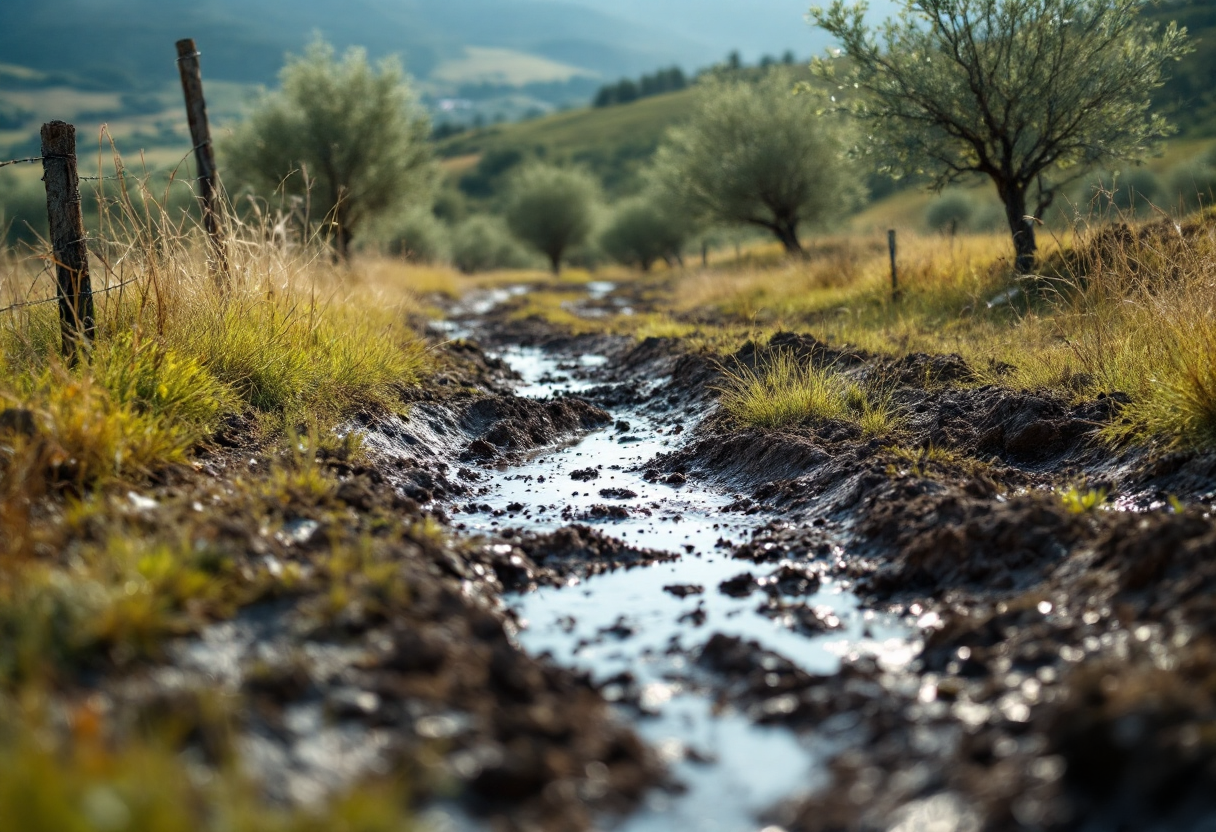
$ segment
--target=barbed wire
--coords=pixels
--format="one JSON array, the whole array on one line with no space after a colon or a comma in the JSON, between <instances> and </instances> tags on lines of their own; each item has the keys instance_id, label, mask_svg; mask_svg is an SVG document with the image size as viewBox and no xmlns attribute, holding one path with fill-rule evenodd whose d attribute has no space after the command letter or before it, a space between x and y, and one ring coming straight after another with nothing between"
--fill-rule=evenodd
<instances>
[{"instance_id":1,"label":"barbed wire","mask_svg":"<svg viewBox=\"0 0 1216 832\"><path fill-rule=\"evenodd\" d=\"M4 307L0 307L0 314L20 309L58 302L60 298L56 296L36 301L31 301L23 302ZM139 280L139 278L135 277L101 289L91 290L90 295L107 294Z\"/></svg>"},{"instance_id":2,"label":"barbed wire","mask_svg":"<svg viewBox=\"0 0 1216 832\"><path fill-rule=\"evenodd\" d=\"M0 162L0 168L12 165L42 161L44 157L40 156L31 157L9 160Z\"/></svg>"}]
</instances>

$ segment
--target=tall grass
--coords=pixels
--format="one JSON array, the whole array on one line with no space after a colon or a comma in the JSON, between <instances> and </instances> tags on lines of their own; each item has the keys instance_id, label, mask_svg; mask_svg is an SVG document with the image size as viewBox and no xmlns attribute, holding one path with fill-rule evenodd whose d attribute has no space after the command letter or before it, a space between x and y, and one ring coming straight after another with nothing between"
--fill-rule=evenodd
<instances>
[{"instance_id":1,"label":"tall grass","mask_svg":"<svg viewBox=\"0 0 1216 832\"><path fill-rule=\"evenodd\" d=\"M187 213L171 211L152 194L124 181L117 194L105 200L90 258L98 312L97 338L88 361L72 369L59 360L56 306L37 302L54 294L44 246L22 257L11 251L0 254L0 305L32 304L0 314L0 404L34 412L42 439L75 464L71 477L84 482L105 475L138 474L159 463L178 461L226 416L245 411L271 430L307 421L329 423L358 407L394 407L396 389L416 383L427 368L425 350L406 320L419 306L411 295L383 280L382 274L360 275L358 268L336 267L316 240L285 240L269 212L254 214L251 222L229 216L231 280L222 292L210 272L200 230Z\"/></svg>"},{"instance_id":2,"label":"tall grass","mask_svg":"<svg viewBox=\"0 0 1216 832\"><path fill-rule=\"evenodd\" d=\"M1049 389L1079 400L1117 391L1132 397L1117 423L1103 430L1108 439L1148 441L1175 447L1216 448L1216 219L1202 214L1180 224L1160 218L1140 224L1118 213L1086 219L1075 228L1045 238L1041 276L1026 281L1013 277L1006 238L1001 235L901 236L900 300L892 300L885 249L880 238L838 237L818 241L809 262L787 261L764 265L723 266L684 274L667 288L668 304L679 320L748 328L758 333L801 328L834 343L882 353L959 352L972 366L978 382L1032 390ZM804 380L781 369L774 377L806 396ZM756 394L768 388L755 377L745 386ZM752 415L762 421L780 417Z\"/></svg>"}]
</instances>

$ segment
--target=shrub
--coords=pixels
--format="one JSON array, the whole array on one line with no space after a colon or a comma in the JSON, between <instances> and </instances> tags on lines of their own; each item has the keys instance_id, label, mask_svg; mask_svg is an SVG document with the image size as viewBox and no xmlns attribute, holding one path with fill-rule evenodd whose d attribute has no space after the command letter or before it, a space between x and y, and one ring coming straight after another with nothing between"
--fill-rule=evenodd
<instances>
[{"instance_id":1,"label":"shrub","mask_svg":"<svg viewBox=\"0 0 1216 832\"><path fill-rule=\"evenodd\" d=\"M792 76L784 71L771 71L756 84L736 79L700 83L697 109L687 124L670 131L658 153L655 166L657 180L691 212L707 222L756 227L774 235L788 252L802 252L799 231L806 224L823 224L843 216L857 204L862 187L855 167L846 158L849 137L842 119L819 113L819 103L811 94L794 96Z\"/></svg>"},{"instance_id":2,"label":"shrub","mask_svg":"<svg viewBox=\"0 0 1216 832\"><path fill-rule=\"evenodd\" d=\"M431 188L434 170L431 164L428 121L415 103L413 93L399 64L389 59L373 69L362 50L352 48L339 61L329 45L317 40L301 57L292 56L280 74L281 90L267 94L247 120L237 126L229 140L223 143L224 163L234 181L243 180L265 195L276 192L310 198L316 215L333 222L338 255L347 256L352 237L370 221Z\"/></svg>"},{"instance_id":3,"label":"shrub","mask_svg":"<svg viewBox=\"0 0 1216 832\"><path fill-rule=\"evenodd\" d=\"M966 230L970 228L976 211L974 200L966 193L959 191L947 191L929 205L925 212L925 223L932 231Z\"/></svg>"},{"instance_id":4,"label":"shrub","mask_svg":"<svg viewBox=\"0 0 1216 832\"><path fill-rule=\"evenodd\" d=\"M397 217L386 224L382 235L389 253L414 263L431 264L448 260L450 244L448 227L429 210L417 209Z\"/></svg>"},{"instance_id":5,"label":"shrub","mask_svg":"<svg viewBox=\"0 0 1216 832\"><path fill-rule=\"evenodd\" d=\"M660 194L649 194L625 201L618 205L600 238L600 245L607 254L618 262L648 271L656 260L679 258L694 229L694 225L664 200Z\"/></svg>"},{"instance_id":6,"label":"shrub","mask_svg":"<svg viewBox=\"0 0 1216 832\"><path fill-rule=\"evenodd\" d=\"M451 253L453 264L461 271L467 273L509 268L521 268L529 265L529 257L499 218L484 215L474 215L453 230L451 241Z\"/></svg>"}]
</instances>

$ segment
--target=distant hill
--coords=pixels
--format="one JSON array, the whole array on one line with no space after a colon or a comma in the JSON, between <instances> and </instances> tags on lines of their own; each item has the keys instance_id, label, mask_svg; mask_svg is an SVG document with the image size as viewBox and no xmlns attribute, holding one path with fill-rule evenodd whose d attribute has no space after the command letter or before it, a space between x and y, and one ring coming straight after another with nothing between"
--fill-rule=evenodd
<instances>
[{"instance_id":1,"label":"distant hill","mask_svg":"<svg viewBox=\"0 0 1216 832\"><path fill-rule=\"evenodd\" d=\"M375 56L403 52L410 71L423 80L446 61L467 60L466 47L505 49L549 60L609 79L675 63L694 68L717 59L739 44L731 31L757 39L758 30L791 32L786 40L810 54L811 33L793 0L712 1L709 17L736 24L707 29L700 24L707 15L688 0L626 5L630 14L619 14L614 4L575 0L305 0L202 0L190 4L160 0L39 0L33 3L0 3L0 61L46 72L68 73L94 89L120 90L157 87L171 70L173 41L191 35L202 45L206 75L227 81L272 83L286 51L299 51L316 31L338 46L363 45ZM739 8L751 8L750 15L737 21ZM788 45L774 42L774 52Z\"/></svg>"},{"instance_id":2,"label":"distant hill","mask_svg":"<svg viewBox=\"0 0 1216 832\"><path fill-rule=\"evenodd\" d=\"M610 190L627 189L633 184L632 176L653 154L666 130L689 115L693 107L693 90L687 90L655 96L615 107L578 109L520 123L500 125L455 136L439 144L438 153L447 158L476 157L486 161L479 167L459 166L464 177L464 188L471 196L489 196L494 189L493 179L526 157L532 156L581 164L599 176Z\"/></svg>"}]
</instances>

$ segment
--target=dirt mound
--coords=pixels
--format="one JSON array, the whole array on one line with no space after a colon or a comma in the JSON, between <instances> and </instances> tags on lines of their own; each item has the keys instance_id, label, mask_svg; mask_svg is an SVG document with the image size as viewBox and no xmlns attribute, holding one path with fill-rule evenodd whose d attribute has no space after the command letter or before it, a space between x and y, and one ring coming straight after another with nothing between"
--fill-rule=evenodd
<instances>
[{"instance_id":1,"label":"dirt mound","mask_svg":"<svg viewBox=\"0 0 1216 832\"><path fill-rule=\"evenodd\" d=\"M980 457L996 455L1012 463L1039 464L1065 456L1078 456L1089 449L1088 440L1102 427L1114 419L1127 399L1120 395L1100 395L1097 399L1074 405L1057 395L1017 391L991 386L966 389L945 389L926 391L907 389L895 394L904 414L904 430L920 445L952 449Z\"/></svg>"},{"instance_id":2,"label":"dirt mound","mask_svg":"<svg viewBox=\"0 0 1216 832\"><path fill-rule=\"evenodd\" d=\"M625 568L629 568L678 559L676 555L637 548L585 525L573 524L546 534L505 530L502 538L515 546L540 568L559 578L573 576L586 577Z\"/></svg>"},{"instance_id":3,"label":"dirt mound","mask_svg":"<svg viewBox=\"0 0 1216 832\"><path fill-rule=\"evenodd\" d=\"M930 483L908 482L894 484L867 498L856 531L881 561L877 572L867 580L870 590L883 595L904 592L934 592L943 587L975 587L1004 590L1027 586L1042 580L1089 528L1084 519L1065 510L1058 501L1036 496L1015 497L1003 502L969 496Z\"/></svg>"},{"instance_id":4,"label":"dirt mound","mask_svg":"<svg viewBox=\"0 0 1216 832\"><path fill-rule=\"evenodd\" d=\"M873 358L869 353L849 348L834 348L808 334L783 331L772 335L767 343L763 345L751 340L732 355L727 364L735 362L754 369L774 353L779 352L789 353L799 360L817 367L831 367L842 370L860 366Z\"/></svg>"},{"instance_id":5,"label":"dirt mound","mask_svg":"<svg viewBox=\"0 0 1216 832\"><path fill-rule=\"evenodd\" d=\"M472 449L474 456L485 457L490 450L485 445L500 453L526 450L554 442L563 436L602 427L613 422L607 412L579 398L565 398L543 402L512 396L490 396L477 399L463 408L459 418L459 426L476 442L484 443Z\"/></svg>"},{"instance_id":6,"label":"dirt mound","mask_svg":"<svg viewBox=\"0 0 1216 832\"><path fill-rule=\"evenodd\" d=\"M1180 224L1169 218L1134 226L1124 223L1106 225L1085 237L1072 249L1052 254L1043 265L1042 272L1069 278L1081 278L1116 270L1161 281L1176 280L1183 275L1196 256L1211 255L1216 229L1216 218L1209 211L1196 219Z\"/></svg>"},{"instance_id":7,"label":"dirt mound","mask_svg":"<svg viewBox=\"0 0 1216 832\"><path fill-rule=\"evenodd\" d=\"M902 386L917 386L926 387L943 384L966 383L976 380L976 373L959 354L932 355L923 353L913 353L888 361L879 361L872 375L880 383L892 383Z\"/></svg>"}]
</instances>

